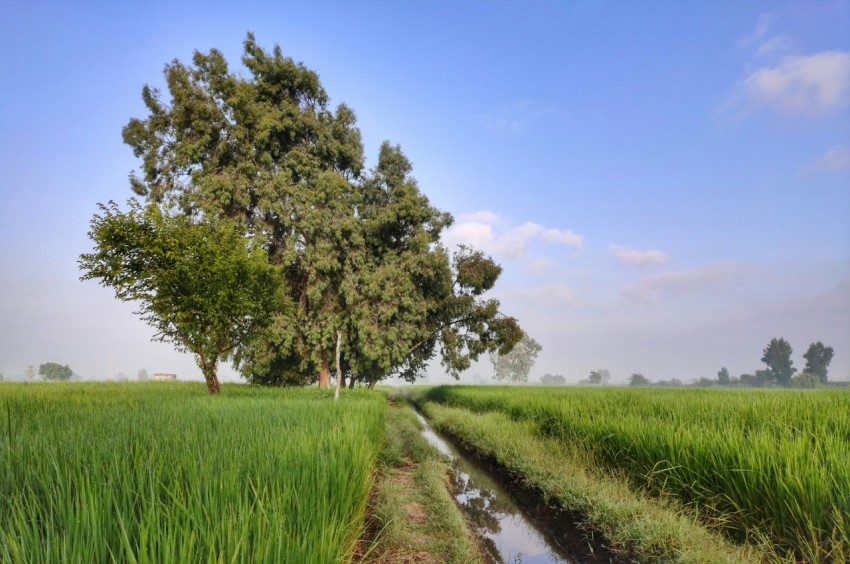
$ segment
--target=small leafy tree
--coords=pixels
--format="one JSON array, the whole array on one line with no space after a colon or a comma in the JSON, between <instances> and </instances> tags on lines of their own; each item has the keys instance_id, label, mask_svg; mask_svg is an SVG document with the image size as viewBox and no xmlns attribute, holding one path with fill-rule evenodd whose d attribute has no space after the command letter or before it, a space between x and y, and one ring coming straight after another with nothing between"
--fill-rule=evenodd
<instances>
[{"instance_id":1,"label":"small leafy tree","mask_svg":"<svg viewBox=\"0 0 850 564\"><path fill-rule=\"evenodd\" d=\"M634 373L629 377L628 382L629 386L647 386L652 383L644 376L640 373Z\"/></svg>"},{"instance_id":2,"label":"small leafy tree","mask_svg":"<svg viewBox=\"0 0 850 564\"><path fill-rule=\"evenodd\" d=\"M98 279L102 285L112 287L119 300L138 302L140 318L157 330L153 339L172 343L178 351L193 353L206 381L209 394L220 394L217 372L219 362L227 358L236 347L248 341L267 320L269 310L282 311L280 278L268 263L264 249L253 246L231 222L207 218L195 220L187 216L171 217L155 206L144 207L131 199L129 212L121 212L115 203L101 207L102 215L95 215L91 222L90 238L96 243L94 253L80 255L79 264L84 274L81 279Z\"/></svg>"},{"instance_id":3,"label":"small leafy tree","mask_svg":"<svg viewBox=\"0 0 850 564\"><path fill-rule=\"evenodd\" d=\"M490 353L490 359L494 367L494 377L497 381L516 383L527 382L529 373L542 347L538 342L526 334L513 348L508 354Z\"/></svg>"},{"instance_id":4,"label":"small leafy tree","mask_svg":"<svg viewBox=\"0 0 850 564\"><path fill-rule=\"evenodd\" d=\"M728 370L724 365L717 374L717 378L719 385L724 386L728 386L730 383L730 375Z\"/></svg>"},{"instance_id":5,"label":"small leafy tree","mask_svg":"<svg viewBox=\"0 0 850 564\"><path fill-rule=\"evenodd\" d=\"M137 372L137 380L140 381L147 381L148 379L148 375L147 371L143 368Z\"/></svg>"},{"instance_id":6,"label":"small leafy tree","mask_svg":"<svg viewBox=\"0 0 850 564\"><path fill-rule=\"evenodd\" d=\"M773 338L763 352L762 360L767 366L771 376L772 381L782 386L790 386L792 375L796 372L791 359L792 349L789 343L783 338Z\"/></svg>"},{"instance_id":7,"label":"small leafy tree","mask_svg":"<svg viewBox=\"0 0 850 564\"><path fill-rule=\"evenodd\" d=\"M53 362L49 362L40 365L38 373L44 380L51 381L66 381L70 379L73 374L72 369L67 365L63 365Z\"/></svg>"},{"instance_id":8,"label":"small leafy tree","mask_svg":"<svg viewBox=\"0 0 850 564\"><path fill-rule=\"evenodd\" d=\"M610 379L610 375L609 371L604 369L599 370L591 371L588 380L590 384L599 385L606 385Z\"/></svg>"},{"instance_id":9,"label":"small leafy tree","mask_svg":"<svg viewBox=\"0 0 850 564\"><path fill-rule=\"evenodd\" d=\"M561 386L566 385L566 381L564 376L560 374L553 374L545 373L541 378L541 384L548 386Z\"/></svg>"},{"instance_id":10,"label":"small leafy tree","mask_svg":"<svg viewBox=\"0 0 850 564\"><path fill-rule=\"evenodd\" d=\"M830 346L825 346L819 341L815 343L811 343L806 353L803 355L806 361L804 372L816 375L822 384L826 384L828 380L828 367L834 355L834 349Z\"/></svg>"}]
</instances>

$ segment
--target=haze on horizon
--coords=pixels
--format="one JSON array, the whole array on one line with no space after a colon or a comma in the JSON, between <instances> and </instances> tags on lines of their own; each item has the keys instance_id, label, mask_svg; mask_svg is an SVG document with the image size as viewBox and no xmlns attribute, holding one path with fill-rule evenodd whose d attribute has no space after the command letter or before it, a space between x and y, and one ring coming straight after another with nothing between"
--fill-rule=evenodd
<instances>
[{"instance_id":1,"label":"haze on horizon","mask_svg":"<svg viewBox=\"0 0 850 564\"><path fill-rule=\"evenodd\" d=\"M147 4L33 2L6 7L0 27L4 87L0 92L0 371L7 379L22 376L26 366L59 361L87 379L134 378L138 370L178 373L181 379L202 379L191 357L149 340L153 333L109 289L78 280L77 257L92 248L86 232L97 203L131 197L127 174L140 166L120 136L129 118L143 116L142 85L163 86L163 64L217 47L236 68L247 30L267 49L279 43L284 53L318 72L334 106L343 101L356 111L370 167L384 138L403 146L423 193L457 220L443 241L468 244L492 254L505 270L493 293L543 347L530 379L554 372L575 383L596 369L609 369L616 383L639 371L652 380L710 378L724 365L733 376L759 369L762 351L773 336L789 340L797 369L810 342L819 341L836 349L829 379L850 380L850 35L850 1L730 3L696 2L637 5L591 0L567 4L479 2L462 5L441 1L415 6L380 1L357 7L343 2L219 5L154 2ZM465 382L489 380L493 368L485 360L462 377ZM437 365L428 376L430 382L447 381ZM240 380L227 368L223 380Z\"/></svg>"}]
</instances>

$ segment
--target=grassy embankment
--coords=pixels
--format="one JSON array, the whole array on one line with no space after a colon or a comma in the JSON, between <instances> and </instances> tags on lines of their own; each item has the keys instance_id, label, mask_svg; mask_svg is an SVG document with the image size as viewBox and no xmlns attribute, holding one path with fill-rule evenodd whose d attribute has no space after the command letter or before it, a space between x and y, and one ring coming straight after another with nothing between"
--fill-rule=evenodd
<instances>
[{"instance_id":1,"label":"grassy embankment","mask_svg":"<svg viewBox=\"0 0 850 564\"><path fill-rule=\"evenodd\" d=\"M374 393L348 393L337 403L315 390L273 390L227 385L222 398L210 398L199 384L89 384L1 385L0 395L0 562L341 562L351 558L361 531L384 427L386 400Z\"/></svg>"},{"instance_id":2,"label":"grassy embankment","mask_svg":"<svg viewBox=\"0 0 850 564\"><path fill-rule=\"evenodd\" d=\"M844 392L564 389L443 387L430 390L427 398L443 405L424 404L435 425L543 492L554 503L587 514L589 527L602 532L612 543L646 559L706 561L771 557L771 553L725 547L696 524L692 516L696 511L703 522L739 540L772 545L781 555L812 561L824 560L845 561L850 553L850 441L850 397ZM650 500L643 492L660 493ZM625 481L634 487L623 489Z\"/></svg>"},{"instance_id":3,"label":"grassy embankment","mask_svg":"<svg viewBox=\"0 0 850 564\"><path fill-rule=\"evenodd\" d=\"M420 424L410 407L403 402L393 403L389 406L386 419L386 441L379 457L378 472L371 502L368 532L364 544L368 546L363 560L369 562L466 563L472 564L482 561L477 544L467 526L464 518L449 492L448 466L443 458L422 436Z\"/></svg>"}]
</instances>

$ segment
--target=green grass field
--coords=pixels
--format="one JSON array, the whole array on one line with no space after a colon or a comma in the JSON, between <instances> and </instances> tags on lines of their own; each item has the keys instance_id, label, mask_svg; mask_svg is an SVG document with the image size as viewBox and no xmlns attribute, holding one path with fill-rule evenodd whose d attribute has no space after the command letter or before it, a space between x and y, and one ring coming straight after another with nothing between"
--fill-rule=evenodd
<instances>
[{"instance_id":1,"label":"green grass field","mask_svg":"<svg viewBox=\"0 0 850 564\"><path fill-rule=\"evenodd\" d=\"M376 460L383 438L386 403L381 394L353 392L336 402L316 390L259 389L246 386L225 386L224 396L212 399L199 384L0 384L0 562L342 562L349 558L361 533Z\"/></svg>"},{"instance_id":2,"label":"green grass field","mask_svg":"<svg viewBox=\"0 0 850 564\"><path fill-rule=\"evenodd\" d=\"M656 493L672 494L732 537L773 543L779 552L808 560L832 559L842 562L850 553L850 394L840 391L695 390L481 387L436 387L427 394L428 400L478 413L499 412L516 421L529 422L541 437L553 438L572 449L588 452L598 466L626 474L637 487Z\"/></svg>"}]
</instances>

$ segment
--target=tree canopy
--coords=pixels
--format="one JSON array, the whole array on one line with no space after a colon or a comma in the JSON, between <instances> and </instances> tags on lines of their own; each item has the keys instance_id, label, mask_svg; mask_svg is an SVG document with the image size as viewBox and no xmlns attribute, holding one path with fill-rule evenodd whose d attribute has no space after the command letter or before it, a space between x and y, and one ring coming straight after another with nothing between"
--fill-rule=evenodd
<instances>
[{"instance_id":1,"label":"tree canopy","mask_svg":"<svg viewBox=\"0 0 850 564\"><path fill-rule=\"evenodd\" d=\"M523 383L528 382L528 376L542 347L536 340L525 334L509 353L504 354L497 352L491 353L490 357L494 367L494 378L500 382Z\"/></svg>"},{"instance_id":2,"label":"tree canopy","mask_svg":"<svg viewBox=\"0 0 850 564\"><path fill-rule=\"evenodd\" d=\"M790 343L783 338L773 338L763 352L762 360L767 366L771 381L783 386L790 386L792 375L796 372L791 359L792 349Z\"/></svg>"},{"instance_id":3,"label":"tree canopy","mask_svg":"<svg viewBox=\"0 0 850 564\"><path fill-rule=\"evenodd\" d=\"M45 380L50 381L66 381L70 379L73 374L72 370L68 365L64 365L54 362L47 362L39 366L38 374Z\"/></svg>"},{"instance_id":4,"label":"tree canopy","mask_svg":"<svg viewBox=\"0 0 850 564\"><path fill-rule=\"evenodd\" d=\"M236 225L225 220L193 219L186 215L169 216L153 205L145 207L131 199L128 212L122 212L115 203L100 208L102 213L92 218L90 236L95 244L94 252L81 255L79 263L84 279L99 279L101 284L113 288L118 299L139 303L138 313L144 321L156 329L155 339L172 343L180 350L194 354L211 394L221 393L216 371L220 361L248 342L268 320L271 311L283 311L281 278L266 259L266 253L241 234Z\"/></svg>"},{"instance_id":5,"label":"tree canopy","mask_svg":"<svg viewBox=\"0 0 850 564\"><path fill-rule=\"evenodd\" d=\"M815 375L822 384L826 384L828 380L828 367L834 355L833 347L825 346L819 341L815 343L811 343L806 353L803 355L806 361L804 372Z\"/></svg>"},{"instance_id":6,"label":"tree canopy","mask_svg":"<svg viewBox=\"0 0 850 564\"><path fill-rule=\"evenodd\" d=\"M270 54L258 46L252 33L246 36L242 61L248 76L232 72L220 51L196 52L190 66L176 60L164 67L168 96L146 85L141 93L149 115L131 119L123 131L124 140L142 160L142 171L129 177L133 192L168 215L226 223L250 239L252 249L263 249L267 263L276 268L286 297L257 330L257 337L238 344L232 352L236 364L250 382L272 384L319 382L320 387L328 387L338 341L341 373L351 380L373 383L394 373L412 381L438 353L447 372L457 375L486 351L508 352L523 334L515 319L500 314L498 301L484 297L502 271L490 258L472 249L446 250L440 243L441 232L453 222L450 215L431 206L412 176L412 166L397 145L383 143L375 168L365 172L362 142L353 111L342 103L334 109L316 73L284 56L276 45Z\"/></svg>"}]
</instances>

